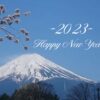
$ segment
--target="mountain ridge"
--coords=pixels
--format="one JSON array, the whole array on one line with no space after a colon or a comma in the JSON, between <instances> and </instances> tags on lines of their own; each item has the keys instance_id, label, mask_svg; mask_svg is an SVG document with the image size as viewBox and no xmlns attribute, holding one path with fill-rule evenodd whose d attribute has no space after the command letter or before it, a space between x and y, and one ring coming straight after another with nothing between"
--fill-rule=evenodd
<instances>
[{"instance_id":1,"label":"mountain ridge","mask_svg":"<svg viewBox=\"0 0 100 100\"><path fill-rule=\"evenodd\" d=\"M34 77L38 79L39 81L44 80L55 77L61 77L65 78L79 80L90 81L92 80L83 77L74 73L73 72L66 69L50 61L38 54L34 53L35 54L26 54L22 55L11 61L1 67L0 68L0 79L3 79L3 77L5 77L4 79L13 75L13 78L15 75L17 79L19 75L20 79L16 80L19 81L20 81L21 77L22 78L24 79L25 77L29 79L29 78L33 78L34 80Z\"/></svg>"}]
</instances>

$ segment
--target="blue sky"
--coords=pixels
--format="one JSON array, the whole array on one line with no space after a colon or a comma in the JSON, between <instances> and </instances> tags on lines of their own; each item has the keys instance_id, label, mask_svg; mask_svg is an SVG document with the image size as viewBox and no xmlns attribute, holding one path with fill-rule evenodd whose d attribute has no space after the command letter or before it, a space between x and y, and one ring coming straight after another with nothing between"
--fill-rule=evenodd
<instances>
[{"instance_id":1,"label":"blue sky","mask_svg":"<svg viewBox=\"0 0 100 100\"><path fill-rule=\"evenodd\" d=\"M17 8L21 9L22 12L27 11L31 11L31 16L27 17L22 16L21 21L22 22L18 25L13 25L11 26L17 30L18 28L25 27L30 33L31 41L35 41L33 40L40 39L47 40L51 42L62 42L70 40L74 40L79 39L77 40L84 41L85 39L89 39L100 42L100 27L99 29L100 23L99 24L100 18L100 10L99 12L100 6L100 1L98 0L40 0L24 0L26 1L18 0L0 0L0 4L4 4L6 6L7 12L7 13L11 13ZM68 48L64 49L60 48L57 50L50 50L52 51L42 49L40 48L35 48L35 50L32 46L28 51L23 50L22 45L17 45L13 43L5 41L6 42L0 43L0 65L1 65L12 59L13 59L17 56L22 55L20 54L34 53L34 52L39 54L47 58L64 67L76 73L91 79L95 80L100 81L100 77L99 79L100 74L99 69L100 71L100 60L99 62L100 56L100 48L93 48L89 50L85 50L82 48L77 48L79 49L73 48ZM82 23L80 24L88 23L93 29L85 34L83 35L71 35L73 34L67 35L62 34L60 35L56 35L55 36L54 31L50 30L50 28L55 27L62 23L66 24L70 23L74 25L77 24ZM33 42L30 44L31 46Z\"/></svg>"}]
</instances>

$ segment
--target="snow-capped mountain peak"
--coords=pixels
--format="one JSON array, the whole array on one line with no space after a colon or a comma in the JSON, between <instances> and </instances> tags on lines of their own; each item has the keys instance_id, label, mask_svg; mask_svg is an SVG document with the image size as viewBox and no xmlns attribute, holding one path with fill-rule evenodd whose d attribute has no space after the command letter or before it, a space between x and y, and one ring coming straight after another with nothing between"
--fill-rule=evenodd
<instances>
[{"instance_id":1,"label":"snow-capped mountain peak","mask_svg":"<svg viewBox=\"0 0 100 100\"><path fill-rule=\"evenodd\" d=\"M3 66L0 67L0 81L3 80L7 79L8 78L12 79L17 82L21 81L25 81L26 79L26 81L31 80L33 81L37 79L37 80L41 81L42 80L50 79L51 78L60 77L70 79L76 80L91 81L74 73L54 63L41 56L38 54L25 54L9 62Z\"/></svg>"}]
</instances>

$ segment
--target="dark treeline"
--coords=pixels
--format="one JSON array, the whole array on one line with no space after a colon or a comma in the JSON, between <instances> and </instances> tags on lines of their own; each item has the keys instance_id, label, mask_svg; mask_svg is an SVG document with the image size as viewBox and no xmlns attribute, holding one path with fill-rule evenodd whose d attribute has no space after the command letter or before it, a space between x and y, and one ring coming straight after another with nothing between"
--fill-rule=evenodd
<instances>
[{"instance_id":1,"label":"dark treeline","mask_svg":"<svg viewBox=\"0 0 100 100\"><path fill-rule=\"evenodd\" d=\"M92 84L88 83L81 83L71 89L67 95L66 98L66 100L100 100L100 83L97 84L93 83L94 84L90 83Z\"/></svg>"},{"instance_id":2,"label":"dark treeline","mask_svg":"<svg viewBox=\"0 0 100 100\"><path fill-rule=\"evenodd\" d=\"M11 95L13 96L10 96L5 93L0 96L0 100L60 100L59 98L55 93L52 85L46 83L42 83L38 82L40 83L34 83L27 85L26 85L19 89L14 91L15 92ZM76 86L71 88L68 92L65 99L63 100L100 100L100 84L95 84L85 83L81 83Z\"/></svg>"},{"instance_id":3,"label":"dark treeline","mask_svg":"<svg viewBox=\"0 0 100 100\"><path fill-rule=\"evenodd\" d=\"M0 100L59 100L58 96L57 96L53 90L53 89L52 85L44 83L31 83L33 84L26 85L21 88L22 89L15 90L13 94L11 95L13 96L10 96L5 93L0 96Z\"/></svg>"}]
</instances>

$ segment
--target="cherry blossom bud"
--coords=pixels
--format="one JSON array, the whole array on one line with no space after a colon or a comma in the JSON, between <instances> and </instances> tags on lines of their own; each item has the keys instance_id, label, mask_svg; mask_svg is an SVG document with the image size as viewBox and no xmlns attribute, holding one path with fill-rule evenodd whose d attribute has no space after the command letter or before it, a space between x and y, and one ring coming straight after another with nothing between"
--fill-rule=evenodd
<instances>
[{"instance_id":1,"label":"cherry blossom bud","mask_svg":"<svg viewBox=\"0 0 100 100\"><path fill-rule=\"evenodd\" d=\"M18 43L19 43L19 40L17 39L13 42Z\"/></svg>"},{"instance_id":2,"label":"cherry blossom bud","mask_svg":"<svg viewBox=\"0 0 100 100\"><path fill-rule=\"evenodd\" d=\"M19 13L20 11L20 9L15 9L15 13Z\"/></svg>"},{"instance_id":3,"label":"cherry blossom bud","mask_svg":"<svg viewBox=\"0 0 100 100\"><path fill-rule=\"evenodd\" d=\"M5 9L4 5L0 5L0 14L5 13Z\"/></svg>"},{"instance_id":4,"label":"cherry blossom bud","mask_svg":"<svg viewBox=\"0 0 100 100\"><path fill-rule=\"evenodd\" d=\"M30 39L30 37L26 37L25 40L25 41L29 41Z\"/></svg>"},{"instance_id":5,"label":"cherry blossom bud","mask_svg":"<svg viewBox=\"0 0 100 100\"><path fill-rule=\"evenodd\" d=\"M24 46L24 49L27 50L28 48L28 46Z\"/></svg>"},{"instance_id":6,"label":"cherry blossom bud","mask_svg":"<svg viewBox=\"0 0 100 100\"><path fill-rule=\"evenodd\" d=\"M30 33L26 32L25 31L25 35L28 35Z\"/></svg>"},{"instance_id":7,"label":"cherry blossom bud","mask_svg":"<svg viewBox=\"0 0 100 100\"><path fill-rule=\"evenodd\" d=\"M29 16L31 13L32 12L28 11L24 13L25 16Z\"/></svg>"},{"instance_id":8,"label":"cherry blossom bud","mask_svg":"<svg viewBox=\"0 0 100 100\"><path fill-rule=\"evenodd\" d=\"M20 17L20 13L15 13L14 16L15 18Z\"/></svg>"},{"instance_id":9,"label":"cherry blossom bud","mask_svg":"<svg viewBox=\"0 0 100 100\"><path fill-rule=\"evenodd\" d=\"M16 19L15 22L17 24L21 21L18 19Z\"/></svg>"},{"instance_id":10,"label":"cherry blossom bud","mask_svg":"<svg viewBox=\"0 0 100 100\"><path fill-rule=\"evenodd\" d=\"M6 38L10 40L13 40L14 37L11 35L7 35Z\"/></svg>"},{"instance_id":11,"label":"cherry blossom bud","mask_svg":"<svg viewBox=\"0 0 100 100\"><path fill-rule=\"evenodd\" d=\"M26 32L24 28L20 29L21 34L22 33L25 33Z\"/></svg>"}]
</instances>

